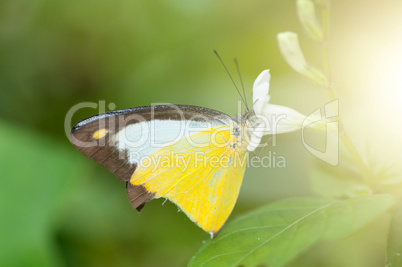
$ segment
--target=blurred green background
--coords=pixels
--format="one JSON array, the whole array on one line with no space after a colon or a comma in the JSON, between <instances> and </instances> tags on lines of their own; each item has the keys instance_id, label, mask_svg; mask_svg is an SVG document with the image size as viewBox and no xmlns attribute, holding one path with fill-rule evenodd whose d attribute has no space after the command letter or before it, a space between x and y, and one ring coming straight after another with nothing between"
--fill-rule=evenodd
<instances>
[{"instance_id":1,"label":"blurred green background","mask_svg":"<svg viewBox=\"0 0 402 267\"><path fill-rule=\"evenodd\" d=\"M217 49L236 78L233 57L239 61L247 93L251 97L252 82L263 69L271 68L271 103L289 106L307 115L327 102L327 94L292 72L280 55L276 43L276 33L290 30L302 34L293 0L213 1L156 0L152 1L122 0L0 0L0 167L1 171L0 194L0 266L183 266L209 236L195 225L171 203L155 200L147 204L141 214L132 209L126 195L125 186L103 167L84 157L70 145L64 126L66 113L77 103L104 101L115 104L120 109L157 103L168 103L204 106L233 115L237 112L238 95L212 50ZM331 53L334 77L341 100L340 106L353 135L370 133L357 139L362 142L377 145L384 131L397 139L401 129L402 68L401 1L337 0L332 5ZM286 197L314 195L309 184L309 176L315 169L312 157L302 145L300 132L277 136L277 146L269 149L286 158L286 168L247 168L239 199L231 218L277 199ZM302 35L300 41L308 61L320 67L320 55L315 44ZM315 256L302 258L297 266L319 266L332 248L325 243ZM368 255L366 261L383 256L366 252L383 250L385 240L380 240L372 246L355 251L356 255ZM97 109L85 108L74 114L71 126L85 117L99 113ZM375 153L381 159L395 143L386 139ZM325 136L312 136L318 145L325 143ZM356 238L367 238L361 232ZM381 222L373 226L381 229Z\"/></svg>"}]
</instances>

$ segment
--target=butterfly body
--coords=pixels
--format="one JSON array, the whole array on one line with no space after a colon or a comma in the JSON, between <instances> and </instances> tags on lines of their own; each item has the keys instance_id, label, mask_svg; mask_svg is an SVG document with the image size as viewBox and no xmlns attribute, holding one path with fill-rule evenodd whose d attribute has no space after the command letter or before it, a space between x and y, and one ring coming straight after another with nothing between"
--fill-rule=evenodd
<instances>
[{"instance_id":1,"label":"butterfly body","mask_svg":"<svg viewBox=\"0 0 402 267\"><path fill-rule=\"evenodd\" d=\"M175 203L187 216L204 230L216 234L227 219L233 209L238 196L246 164L247 152L247 131L241 122L237 122L226 114L213 110L201 107L181 105L156 105L108 112L91 117L78 123L71 131L71 142L84 155L93 159L104 166L121 180L127 182L127 191L132 207L141 210L145 203L155 198L165 198Z\"/></svg>"}]
</instances>

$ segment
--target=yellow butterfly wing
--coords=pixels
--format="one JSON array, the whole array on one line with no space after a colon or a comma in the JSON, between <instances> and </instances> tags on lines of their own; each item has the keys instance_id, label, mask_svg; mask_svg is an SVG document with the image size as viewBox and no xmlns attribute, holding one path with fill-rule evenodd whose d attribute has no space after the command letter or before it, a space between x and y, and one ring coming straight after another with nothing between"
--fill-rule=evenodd
<instances>
[{"instance_id":1,"label":"yellow butterfly wing","mask_svg":"<svg viewBox=\"0 0 402 267\"><path fill-rule=\"evenodd\" d=\"M178 205L180 209L184 211L189 218L207 232L217 233L229 216L233 209L238 196L245 169L247 153L245 147L240 145L239 138L233 134L233 128L229 126L217 126L192 134L187 137L163 147L147 158L138 166L130 181L133 186L143 185L149 193L153 193L155 198L166 198Z\"/></svg>"}]
</instances>

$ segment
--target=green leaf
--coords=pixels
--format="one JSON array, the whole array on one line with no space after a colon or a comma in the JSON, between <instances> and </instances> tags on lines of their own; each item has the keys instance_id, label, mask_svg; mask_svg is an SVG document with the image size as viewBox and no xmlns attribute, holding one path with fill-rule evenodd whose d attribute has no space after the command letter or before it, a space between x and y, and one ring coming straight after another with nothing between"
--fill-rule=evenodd
<instances>
[{"instance_id":1,"label":"green leaf","mask_svg":"<svg viewBox=\"0 0 402 267\"><path fill-rule=\"evenodd\" d=\"M12 126L0 121L0 151L0 167L2 175L0 182L0 234L1 238L0 247L0 266L56 266L60 261L54 248L53 233L56 225L68 208L68 201L73 195L75 191L86 176L81 158L73 148L68 146L67 137L65 144L52 140L46 136L34 132L26 128Z\"/></svg>"},{"instance_id":2,"label":"green leaf","mask_svg":"<svg viewBox=\"0 0 402 267\"><path fill-rule=\"evenodd\" d=\"M395 209L393 213L393 217L389 234L388 248L387 255L387 267L402 266L402 210L402 202L399 202Z\"/></svg>"},{"instance_id":3,"label":"green leaf","mask_svg":"<svg viewBox=\"0 0 402 267\"><path fill-rule=\"evenodd\" d=\"M289 199L279 201L261 208L234 220L230 223L213 239L207 242L191 260L188 266L247 266L266 265L271 267L282 266L289 262L319 240L342 238L361 228L393 205L395 198L391 195L384 194L368 197L362 197L341 201L310 198Z\"/></svg>"},{"instance_id":4,"label":"green leaf","mask_svg":"<svg viewBox=\"0 0 402 267\"><path fill-rule=\"evenodd\" d=\"M315 266L313 267L375 267L384 266L386 259L386 254L388 239L388 235L391 222L391 210L388 210L360 229L342 239L328 240L319 241L289 264L285 267Z\"/></svg>"}]
</instances>

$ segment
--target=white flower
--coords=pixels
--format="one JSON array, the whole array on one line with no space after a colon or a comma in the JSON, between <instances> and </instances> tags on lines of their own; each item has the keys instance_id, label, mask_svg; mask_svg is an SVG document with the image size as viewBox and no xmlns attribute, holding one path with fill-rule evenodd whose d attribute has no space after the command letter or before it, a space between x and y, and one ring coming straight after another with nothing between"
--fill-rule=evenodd
<instances>
[{"instance_id":1,"label":"white flower","mask_svg":"<svg viewBox=\"0 0 402 267\"><path fill-rule=\"evenodd\" d=\"M257 78L254 83L253 88L253 107L254 111L256 114L260 114L265 104L269 102L270 98L271 97L267 94L269 93L269 89L270 75L269 70L264 70Z\"/></svg>"},{"instance_id":2,"label":"white flower","mask_svg":"<svg viewBox=\"0 0 402 267\"><path fill-rule=\"evenodd\" d=\"M324 131L327 130L325 120L324 121L314 115L312 116L306 116L288 107L271 104L269 104L270 96L268 95L269 91L270 74L268 70L264 70L257 78L253 86L253 108L255 115L255 117L251 119L252 121L248 127L250 135L250 141L247 148L250 151L254 151L259 145L263 136L266 135L271 135L285 133L300 130L303 125L309 125L314 123L312 129Z\"/></svg>"}]
</instances>

